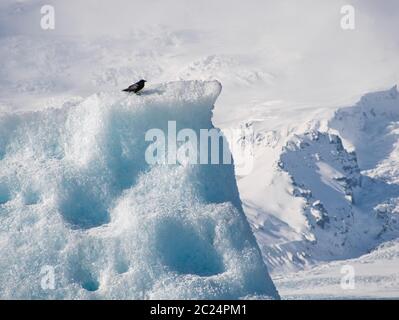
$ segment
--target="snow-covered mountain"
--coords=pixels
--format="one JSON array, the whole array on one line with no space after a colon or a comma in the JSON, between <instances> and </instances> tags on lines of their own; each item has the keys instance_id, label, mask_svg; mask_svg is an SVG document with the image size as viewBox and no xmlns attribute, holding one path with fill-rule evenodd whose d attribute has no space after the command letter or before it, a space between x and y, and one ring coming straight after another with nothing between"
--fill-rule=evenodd
<instances>
[{"instance_id":1,"label":"snow-covered mountain","mask_svg":"<svg viewBox=\"0 0 399 320\"><path fill-rule=\"evenodd\" d=\"M254 139L245 141L254 144L255 160L255 171L239 180L241 198L265 257L271 270L278 273L288 270L301 269L317 262L352 258L368 252L382 242L397 237L399 233L398 216L398 183L396 166L398 137L396 130L399 118L399 102L397 88L393 86L390 90L366 95L353 107L341 108L334 112L330 110L320 110L308 120L302 120L297 124L294 117L289 117L273 125L268 120L252 122L244 125L254 127Z\"/></svg>"}]
</instances>

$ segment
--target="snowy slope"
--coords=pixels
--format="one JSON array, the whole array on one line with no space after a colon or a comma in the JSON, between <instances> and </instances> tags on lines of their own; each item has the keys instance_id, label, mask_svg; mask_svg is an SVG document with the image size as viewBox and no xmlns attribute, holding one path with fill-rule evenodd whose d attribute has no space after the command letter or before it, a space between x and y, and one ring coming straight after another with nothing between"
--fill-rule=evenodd
<instances>
[{"instance_id":1,"label":"snowy slope","mask_svg":"<svg viewBox=\"0 0 399 320\"><path fill-rule=\"evenodd\" d=\"M292 274L274 278L283 299L391 299L399 299L399 245L398 240L390 242L386 242L370 253L355 259L333 262L318 266L308 271L304 271ZM341 285L344 276L349 267L353 272L354 278L353 287L346 287Z\"/></svg>"},{"instance_id":2,"label":"snowy slope","mask_svg":"<svg viewBox=\"0 0 399 320\"><path fill-rule=\"evenodd\" d=\"M0 297L5 298L235 298L250 296L277 298L278 294L270 278L241 206L232 165L148 165L144 158L145 151L149 144L144 136L149 129L156 128L166 131L168 120L177 121L177 129L190 128L198 134L200 129L212 128L211 111L221 88L219 82L179 82L151 87L141 97L109 92L94 94L78 105L35 112L2 115L0 119L0 261ZM55 290L43 290L40 286L41 268L48 265L55 269L56 285Z\"/></svg>"}]
</instances>

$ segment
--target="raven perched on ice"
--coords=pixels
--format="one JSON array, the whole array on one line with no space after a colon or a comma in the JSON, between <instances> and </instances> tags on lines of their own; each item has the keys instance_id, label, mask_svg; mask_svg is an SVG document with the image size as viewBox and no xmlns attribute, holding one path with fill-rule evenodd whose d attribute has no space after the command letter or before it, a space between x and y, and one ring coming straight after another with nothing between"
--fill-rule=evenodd
<instances>
[{"instance_id":1,"label":"raven perched on ice","mask_svg":"<svg viewBox=\"0 0 399 320\"><path fill-rule=\"evenodd\" d=\"M127 88L121 91L125 92L132 93L137 93L144 88L144 87L146 80L141 80L131 85Z\"/></svg>"}]
</instances>

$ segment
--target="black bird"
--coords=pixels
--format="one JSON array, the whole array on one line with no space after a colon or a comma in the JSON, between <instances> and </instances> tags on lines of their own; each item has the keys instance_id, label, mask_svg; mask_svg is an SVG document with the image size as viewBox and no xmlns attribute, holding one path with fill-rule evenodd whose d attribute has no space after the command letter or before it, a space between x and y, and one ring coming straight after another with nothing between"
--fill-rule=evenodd
<instances>
[{"instance_id":1,"label":"black bird","mask_svg":"<svg viewBox=\"0 0 399 320\"><path fill-rule=\"evenodd\" d=\"M132 93L137 93L144 88L146 80L141 80L131 85L127 88L121 91L125 92Z\"/></svg>"}]
</instances>

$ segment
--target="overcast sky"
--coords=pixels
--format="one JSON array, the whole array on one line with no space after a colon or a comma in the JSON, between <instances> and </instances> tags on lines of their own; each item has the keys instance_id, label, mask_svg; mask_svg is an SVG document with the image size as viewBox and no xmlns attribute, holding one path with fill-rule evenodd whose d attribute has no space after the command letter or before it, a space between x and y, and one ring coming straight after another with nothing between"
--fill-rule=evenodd
<instances>
[{"instance_id":1,"label":"overcast sky","mask_svg":"<svg viewBox=\"0 0 399 320\"><path fill-rule=\"evenodd\" d=\"M105 0L48 0L44 1L36 0L2 0L0 6L2 10L2 30L8 32L30 32L39 31L37 20L40 14L40 7L45 4L52 4L56 9L58 23L56 32L72 34L77 33L121 33L141 25L163 24L183 28L204 28L223 31L240 29L249 33L253 28L257 31L261 28L267 27L279 32L295 32L307 27L316 26L323 29L327 27L331 19L339 18L339 12L342 5L351 4L357 9L359 16L359 28L367 28L371 22L382 32L386 32L393 35L399 26L398 14L399 10L399 2L395 0L304 0L300 1L292 0L204 0L200 1L190 0L115 0L111 1Z\"/></svg>"},{"instance_id":2,"label":"overcast sky","mask_svg":"<svg viewBox=\"0 0 399 320\"><path fill-rule=\"evenodd\" d=\"M364 90L376 86L386 86L399 79L399 35L399 1L395 0L248 0L120 0L48 0L44 1L34 0L13 1L2 0L0 6L0 36L21 35L50 36L40 29L40 7L44 4L53 4L56 11L56 29L51 32L51 36L79 36L84 37L125 35L134 30L140 30L157 25L161 25L172 30L194 30L210 36L197 39L205 52L212 54L222 47L227 52L248 52L252 50L264 51L266 59L296 76L287 81L298 82L297 92L323 82L327 86L337 86L344 81L360 84L355 90ZM356 11L356 29L352 31L345 31L340 28L341 7L347 4L353 5ZM267 56L266 52L274 52L274 57ZM306 78L299 76L306 73L312 75ZM292 88L288 82L287 88Z\"/></svg>"}]
</instances>

